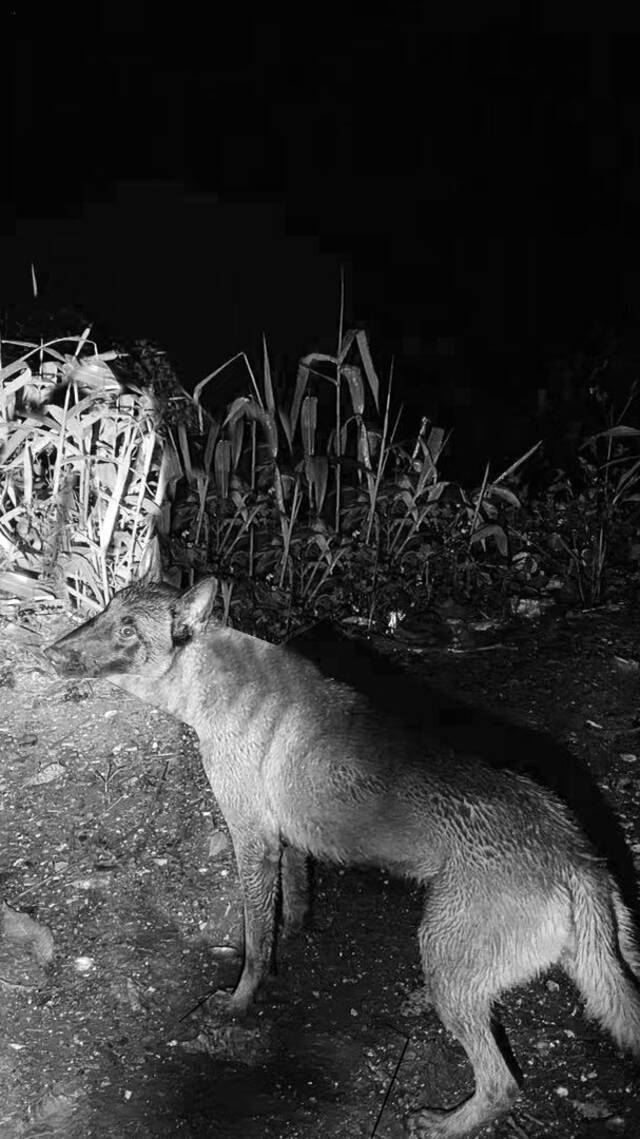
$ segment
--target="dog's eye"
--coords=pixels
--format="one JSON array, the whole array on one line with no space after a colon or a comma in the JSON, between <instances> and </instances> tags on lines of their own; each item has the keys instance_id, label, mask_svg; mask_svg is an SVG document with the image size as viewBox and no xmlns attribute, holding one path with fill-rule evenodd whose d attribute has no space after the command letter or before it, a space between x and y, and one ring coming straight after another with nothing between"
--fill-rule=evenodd
<instances>
[{"instance_id":1,"label":"dog's eye","mask_svg":"<svg viewBox=\"0 0 640 1139\"><path fill-rule=\"evenodd\" d=\"M123 623L120 628L120 635L125 639L130 639L136 636L136 630L133 625L128 623Z\"/></svg>"}]
</instances>

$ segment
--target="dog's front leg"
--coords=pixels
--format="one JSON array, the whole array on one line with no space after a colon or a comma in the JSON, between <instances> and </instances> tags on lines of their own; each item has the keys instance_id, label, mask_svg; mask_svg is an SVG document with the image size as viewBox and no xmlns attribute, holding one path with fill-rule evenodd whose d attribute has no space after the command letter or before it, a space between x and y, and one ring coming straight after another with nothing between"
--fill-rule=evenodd
<instances>
[{"instance_id":1,"label":"dog's front leg","mask_svg":"<svg viewBox=\"0 0 640 1139\"><path fill-rule=\"evenodd\" d=\"M269 971L274 945L276 908L281 850L279 840L260 834L258 828L244 820L241 829L230 828L232 836L244 901L244 964L238 984L229 1001L229 1011L235 1014L244 1012L252 1001L258 987Z\"/></svg>"}]
</instances>

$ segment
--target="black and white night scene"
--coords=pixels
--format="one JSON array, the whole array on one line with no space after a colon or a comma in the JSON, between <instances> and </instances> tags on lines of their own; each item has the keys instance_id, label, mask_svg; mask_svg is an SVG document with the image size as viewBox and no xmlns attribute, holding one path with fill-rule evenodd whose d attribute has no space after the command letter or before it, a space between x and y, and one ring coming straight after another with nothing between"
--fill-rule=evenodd
<instances>
[{"instance_id":1,"label":"black and white night scene","mask_svg":"<svg viewBox=\"0 0 640 1139\"><path fill-rule=\"evenodd\" d=\"M640 1135L640 602L640 8L531 0L297 7L5 0L0 11L0 50L5 82L0 251L0 1139L607 1139Z\"/></svg>"}]
</instances>

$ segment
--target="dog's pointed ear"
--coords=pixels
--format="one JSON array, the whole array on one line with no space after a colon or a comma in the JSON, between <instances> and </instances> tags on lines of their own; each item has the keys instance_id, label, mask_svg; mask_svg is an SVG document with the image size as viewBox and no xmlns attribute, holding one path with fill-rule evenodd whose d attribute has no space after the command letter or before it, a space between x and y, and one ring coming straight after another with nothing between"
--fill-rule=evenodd
<instances>
[{"instance_id":1,"label":"dog's pointed ear","mask_svg":"<svg viewBox=\"0 0 640 1139\"><path fill-rule=\"evenodd\" d=\"M162 583L163 579L163 569L159 541L156 534L148 541L139 564L136 581L139 584L143 585L155 583Z\"/></svg>"},{"instance_id":2,"label":"dog's pointed ear","mask_svg":"<svg viewBox=\"0 0 640 1139\"><path fill-rule=\"evenodd\" d=\"M218 590L218 580L214 577L208 577L203 579L192 588L178 598L173 606L172 638L175 644L179 644L187 642L204 629L212 613L214 603Z\"/></svg>"}]
</instances>

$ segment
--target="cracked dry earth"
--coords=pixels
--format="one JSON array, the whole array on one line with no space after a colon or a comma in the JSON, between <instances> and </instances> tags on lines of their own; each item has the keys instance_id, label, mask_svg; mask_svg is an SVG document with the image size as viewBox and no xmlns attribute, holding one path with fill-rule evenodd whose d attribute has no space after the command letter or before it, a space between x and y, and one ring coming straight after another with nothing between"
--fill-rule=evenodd
<instances>
[{"instance_id":1,"label":"cracked dry earth","mask_svg":"<svg viewBox=\"0 0 640 1139\"><path fill-rule=\"evenodd\" d=\"M313 920L307 932L281 949L278 974L246 1021L226 1023L207 1012L206 996L233 983L239 969L242 923L237 878L228 836L201 769L189 730L105 683L69 684L46 673L37 652L70 625L67 618L4 605L0 622L0 869L3 903L0 942L0 1139L61 1135L68 1139L182 1136L207 1139L401 1139L407 1109L422 1104L453 1105L470 1092L470 1072L461 1049L420 1002L417 936L422 891L373 873L316 867ZM409 653L390 643L385 660L408 668L411 680L432 687L438 729L460 744L499 753L500 762L546 765L546 776L582 798L588 773L621 825L627 853L614 834L609 847L628 883L640 868L640 727L634 622L627 610L605 610L517 630L491 651L453 654L437 644ZM582 1014L578 997L564 976L554 974L506 997L499 1014L524 1077L523 1093L512 1115L492 1128L496 1139L541 1139L640 1135L639 1073ZM592 832L605 834L611 821L587 807Z\"/></svg>"}]
</instances>

